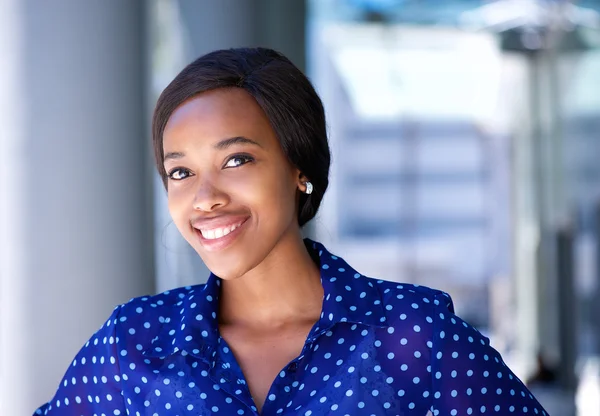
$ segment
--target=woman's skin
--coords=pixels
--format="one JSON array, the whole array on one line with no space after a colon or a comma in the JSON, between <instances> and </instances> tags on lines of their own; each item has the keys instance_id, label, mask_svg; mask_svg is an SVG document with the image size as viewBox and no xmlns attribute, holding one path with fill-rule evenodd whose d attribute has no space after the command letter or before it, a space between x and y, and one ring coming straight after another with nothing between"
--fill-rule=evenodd
<instances>
[{"instance_id":1,"label":"woman's skin","mask_svg":"<svg viewBox=\"0 0 600 416\"><path fill-rule=\"evenodd\" d=\"M289 162L266 116L256 101L241 88L229 88L205 92L185 102L174 111L167 124L163 134L164 164L168 176L168 202L171 215L180 232L198 253L211 271L223 280L219 302L219 328L221 335L229 345L242 369L259 412L273 380L286 364L299 355L309 332L321 313L323 291L318 268L311 259L304 245L297 218L298 193L305 191L307 178ZM219 238L236 225L240 227Z\"/></svg>"}]
</instances>

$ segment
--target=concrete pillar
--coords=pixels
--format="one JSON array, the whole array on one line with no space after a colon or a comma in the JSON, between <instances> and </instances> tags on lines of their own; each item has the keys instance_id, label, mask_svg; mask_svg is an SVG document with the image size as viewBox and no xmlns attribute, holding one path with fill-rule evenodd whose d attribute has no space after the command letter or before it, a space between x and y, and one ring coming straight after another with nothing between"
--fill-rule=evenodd
<instances>
[{"instance_id":1,"label":"concrete pillar","mask_svg":"<svg viewBox=\"0 0 600 416\"><path fill-rule=\"evenodd\" d=\"M222 0L211 2L192 0L178 0L174 2L155 0L154 21L164 19L165 13L171 15L171 21L166 23L162 33L169 33L175 43L182 45L182 53L178 55L179 64L176 71L155 72L157 90L153 91L155 95L187 64L203 54L222 48L263 46L273 48L283 53L300 68L304 70L306 63L305 33L306 15L306 7L305 0ZM156 243L158 275L157 280L158 290L166 290L170 288L201 283L205 281L209 272L197 254L180 235L172 222L167 209L166 195L161 182L157 179L155 183L156 193L155 203L157 208L155 220L160 234Z\"/></svg>"},{"instance_id":2,"label":"concrete pillar","mask_svg":"<svg viewBox=\"0 0 600 416\"><path fill-rule=\"evenodd\" d=\"M149 141L145 124L144 87L145 70L144 1L97 0L85 1L64 0L46 1L2 0L0 14L0 171L0 328L0 415L26 415L52 397L64 372L81 346L105 321L115 306L133 297L153 291L152 201L149 195Z\"/></svg>"},{"instance_id":3,"label":"concrete pillar","mask_svg":"<svg viewBox=\"0 0 600 416\"><path fill-rule=\"evenodd\" d=\"M306 7L305 0L289 0L284 2L277 0L248 0L241 2L237 0L222 0L210 3L194 0L178 0L182 21L188 36L189 57L193 59L213 50L222 48L264 46L276 49L283 53L303 70L305 66L305 41Z\"/></svg>"},{"instance_id":4,"label":"concrete pillar","mask_svg":"<svg viewBox=\"0 0 600 416\"><path fill-rule=\"evenodd\" d=\"M539 293L539 277L537 257L541 238L539 215L537 209L537 195L535 186L536 174L534 159L535 146L534 139L535 124L531 115L535 110L530 102L532 98L526 87L532 82L534 77L526 73L530 70L528 61L521 55L507 53L506 59L511 59L518 63L523 73L524 86L517 102L528 104L518 109L522 115L518 119L517 126L513 140L512 164L513 220L513 249L515 286L517 347L522 362L521 377L527 377L534 369L535 359L539 346L539 335L540 319L538 306L540 302Z\"/></svg>"},{"instance_id":5,"label":"concrete pillar","mask_svg":"<svg viewBox=\"0 0 600 416\"><path fill-rule=\"evenodd\" d=\"M526 366L526 373L532 372L537 352L541 351L552 363L561 360L561 328L560 321L573 318L560 305L560 280L556 259L559 254L557 232L568 217L565 198L561 128L560 97L560 80L556 75L556 50L539 50L535 51L519 51L530 72L528 97L529 107L521 135L514 140L515 176L514 188L515 210L515 269L516 283L518 343Z\"/></svg>"}]
</instances>

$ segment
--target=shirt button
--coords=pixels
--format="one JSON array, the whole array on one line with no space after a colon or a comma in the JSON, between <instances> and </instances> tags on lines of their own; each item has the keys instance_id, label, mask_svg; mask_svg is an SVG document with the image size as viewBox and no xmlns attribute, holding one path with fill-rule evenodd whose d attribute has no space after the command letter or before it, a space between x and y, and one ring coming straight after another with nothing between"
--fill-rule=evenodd
<instances>
[{"instance_id":1,"label":"shirt button","mask_svg":"<svg viewBox=\"0 0 600 416\"><path fill-rule=\"evenodd\" d=\"M297 362L294 362L290 364L288 368L289 371L296 371L298 366Z\"/></svg>"}]
</instances>

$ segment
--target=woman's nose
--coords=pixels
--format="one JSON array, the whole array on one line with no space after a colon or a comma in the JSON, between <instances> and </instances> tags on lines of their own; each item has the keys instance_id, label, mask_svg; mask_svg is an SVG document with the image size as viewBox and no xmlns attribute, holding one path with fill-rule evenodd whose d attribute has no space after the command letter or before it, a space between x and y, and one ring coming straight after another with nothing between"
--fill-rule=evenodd
<instances>
[{"instance_id":1,"label":"woman's nose","mask_svg":"<svg viewBox=\"0 0 600 416\"><path fill-rule=\"evenodd\" d=\"M218 188L214 183L204 180L199 185L194 196L193 206L194 210L209 212L216 210L225 206L230 202L227 193Z\"/></svg>"}]
</instances>

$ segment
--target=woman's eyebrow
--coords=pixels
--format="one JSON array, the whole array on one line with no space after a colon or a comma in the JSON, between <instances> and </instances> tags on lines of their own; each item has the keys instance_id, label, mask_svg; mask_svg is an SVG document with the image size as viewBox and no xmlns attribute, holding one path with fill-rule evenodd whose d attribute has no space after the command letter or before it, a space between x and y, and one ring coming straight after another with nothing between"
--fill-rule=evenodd
<instances>
[{"instance_id":1,"label":"woman's eyebrow","mask_svg":"<svg viewBox=\"0 0 600 416\"><path fill-rule=\"evenodd\" d=\"M237 144L248 144L257 146L262 148L263 146L257 142L251 139L241 136L234 137L228 138L218 141L213 147L217 150L223 150ZM174 160L181 159L185 157L185 153L181 152L168 152L164 155L163 162L170 160Z\"/></svg>"},{"instance_id":2,"label":"woman's eyebrow","mask_svg":"<svg viewBox=\"0 0 600 416\"><path fill-rule=\"evenodd\" d=\"M214 148L218 150L223 150L228 148L236 144L249 144L257 146L262 148L262 146L257 142L251 139L242 136L233 137L224 139L215 144Z\"/></svg>"},{"instance_id":3,"label":"woman's eyebrow","mask_svg":"<svg viewBox=\"0 0 600 416\"><path fill-rule=\"evenodd\" d=\"M163 162L168 160L171 159L173 160L182 158L186 155L184 153L180 152L169 152L164 155Z\"/></svg>"}]
</instances>

